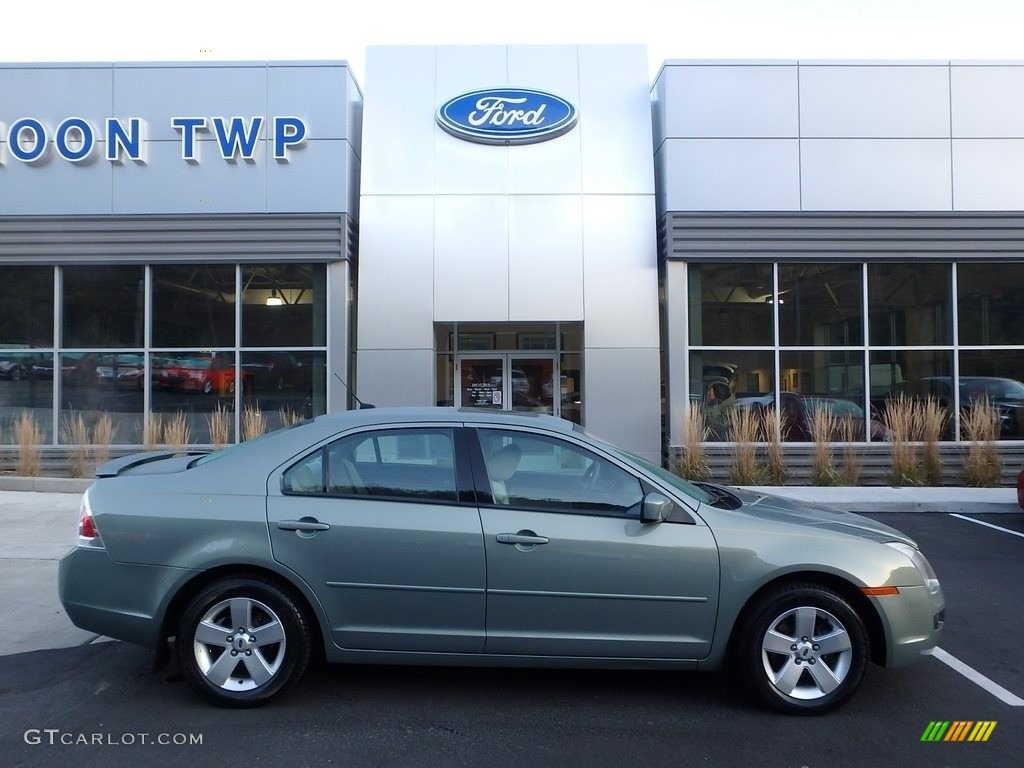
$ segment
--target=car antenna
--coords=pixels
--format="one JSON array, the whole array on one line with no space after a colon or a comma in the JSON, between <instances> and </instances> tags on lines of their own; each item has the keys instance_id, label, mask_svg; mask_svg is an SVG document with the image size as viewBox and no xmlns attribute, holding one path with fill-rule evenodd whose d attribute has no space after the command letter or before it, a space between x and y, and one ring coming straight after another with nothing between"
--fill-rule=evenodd
<instances>
[{"instance_id":1,"label":"car antenna","mask_svg":"<svg viewBox=\"0 0 1024 768\"><path fill-rule=\"evenodd\" d=\"M364 403L357 397L355 393L339 375L334 370L332 373L344 387L348 393L357 404L360 409L368 409L375 408L376 405Z\"/></svg>"}]
</instances>

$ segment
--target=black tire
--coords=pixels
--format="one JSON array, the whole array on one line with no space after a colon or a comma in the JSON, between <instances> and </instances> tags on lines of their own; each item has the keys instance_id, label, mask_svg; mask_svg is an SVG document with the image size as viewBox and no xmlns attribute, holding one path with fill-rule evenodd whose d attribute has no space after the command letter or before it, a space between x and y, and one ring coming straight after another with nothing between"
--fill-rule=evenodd
<instances>
[{"instance_id":1,"label":"black tire","mask_svg":"<svg viewBox=\"0 0 1024 768\"><path fill-rule=\"evenodd\" d=\"M862 680L870 654L869 639L862 619L843 597L830 589L815 584L789 584L769 593L754 607L740 629L737 660L751 692L770 707L789 714L821 714L837 708L854 693Z\"/></svg>"},{"instance_id":2,"label":"black tire","mask_svg":"<svg viewBox=\"0 0 1024 768\"><path fill-rule=\"evenodd\" d=\"M220 706L242 708L259 706L280 695L298 681L308 665L311 652L310 625L296 598L273 582L255 577L226 579L209 585L196 595L182 615L176 638L176 651L183 676L199 695ZM239 633L235 623L245 623L245 633Z\"/></svg>"},{"instance_id":3,"label":"black tire","mask_svg":"<svg viewBox=\"0 0 1024 768\"><path fill-rule=\"evenodd\" d=\"M212 380L207 379L203 383L202 390L203 394L210 395L213 391L213 387Z\"/></svg>"}]
</instances>

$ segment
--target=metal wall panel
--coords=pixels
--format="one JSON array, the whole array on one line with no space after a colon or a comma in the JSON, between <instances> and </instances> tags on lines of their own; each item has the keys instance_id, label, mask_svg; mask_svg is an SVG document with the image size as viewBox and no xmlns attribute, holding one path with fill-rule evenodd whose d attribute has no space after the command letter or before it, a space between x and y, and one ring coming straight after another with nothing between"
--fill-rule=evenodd
<instances>
[{"instance_id":1,"label":"metal wall panel","mask_svg":"<svg viewBox=\"0 0 1024 768\"><path fill-rule=\"evenodd\" d=\"M113 170L110 163L101 159L72 163L62 159L50 160L44 167L12 160L4 145L0 150L0 215L33 214L50 210L68 214L102 214L111 212Z\"/></svg>"},{"instance_id":2,"label":"metal wall panel","mask_svg":"<svg viewBox=\"0 0 1024 768\"><path fill-rule=\"evenodd\" d=\"M448 196L433 197L435 215L433 281L434 321L455 321L502 322L509 320L509 249L508 214L509 202L506 196ZM430 284L420 284L419 290L428 290Z\"/></svg>"},{"instance_id":3,"label":"metal wall panel","mask_svg":"<svg viewBox=\"0 0 1024 768\"><path fill-rule=\"evenodd\" d=\"M8 128L12 121L25 117L34 117L42 121L51 132L60 122L69 117L78 117L88 120L97 132L97 139L103 135L103 119L109 115L112 98L113 78L110 64L56 65L16 64L0 64L0 119Z\"/></svg>"},{"instance_id":4,"label":"metal wall panel","mask_svg":"<svg viewBox=\"0 0 1024 768\"><path fill-rule=\"evenodd\" d=\"M426 196L367 196L362 199L360 230L360 265L358 293L358 329L360 349L432 349L434 312L433 299L434 266L433 258L434 200Z\"/></svg>"},{"instance_id":5,"label":"metal wall panel","mask_svg":"<svg viewBox=\"0 0 1024 768\"><path fill-rule=\"evenodd\" d=\"M366 55L366 91L369 95L363 109L362 155L363 169L361 183L363 195L390 194L432 194L434 177L434 115L437 107L435 89L435 47L378 47L370 46Z\"/></svg>"},{"instance_id":6,"label":"metal wall panel","mask_svg":"<svg viewBox=\"0 0 1024 768\"><path fill-rule=\"evenodd\" d=\"M1024 138L1012 139L953 139L954 206L957 211L980 210L1024 210Z\"/></svg>"},{"instance_id":7,"label":"metal wall panel","mask_svg":"<svg viewBox=\"0 0 1024 768\"><path fill-rule=\"evenodd\" d=\"M586 347L585 351L584 420L589 431L657 464L661 463L660 353L657 347L649 349L607 349Z\"/></svg>"},{"instance_id":8,"label":"metal wall panel","mask_svg":"<svg viewBox=\"0 0 1024 768\"><path fill-rule=\"evenodd\" d=\"M507 152L507 181L509 194L579 194L582 190L581 161L581 129L579 125L568 133L549 141L509 148ZM543 89L561 97L580 108L580 75L577 46L514 46L507 49L509 86L523 88L538 87L530 84L543 83Z\"/></svg>"},{"instance_id":9,"label":"metal wall panel","mask_svg":"<svg viewBox=\"0 0 1024 768\"><path fill-rule=\"evenodd\" d=\"M358 141L348 140L350 116L359 114L361 98L344 63L311 63L299 65L254 62L239 64L114 64L65 66L43 65L0 66L0 121L7 121L7 109L27 110L14 116L41 117L45 123L76 115L91 122L98 142L90 158L76 164L55 156L52 145L45 160L30 165L11 160L6 143L0 143L0 214L136 214L159 215L186 213L355 212L357 208L350 155L358 150ZM198 160L186 161L181 158L182 133L171 126L173 117L251 117L265 119L253 160L224 160L213 130L197 131ZM109 161L105 159L105 119L138 117L145 121L142 161ZM309 120L310 139L288 152L289 163L272 159L273 117L292 114Z\"/></svg>"},{"instance_id":10,"label":"metal wall panel","mask_svg":"<svg viewBox=\"0 0 1024 768\"><path fill-rule=\"evenodd\" d=\"M267 115L267 64L258 62L243 65L116 65L114 72L113 117L139 116L147 121L147 136L151 142L169 142L177 148L180 144L181 133L172 126L171 117L246 117ZM212 138L213 133L205 132L200 134Z\"/></svg>"},{"instance_id":11,"label":"metal wall panel","mask_svg":"<svg viewBox=\"0 0 1024 768\"><path fill-rule=\"evenodd\" d=\"M779 259L825 261L904 261L917 258L932 260L1018 260L1024 257L1024 217L1018 213L900 213L752 214L672 213L663 221L662 258L709 261L771 261Z\"/></svg>"},{"instance_id":12,"label":"metal wall panel","mask_svg":"<svg viewBox=\"0 0 1024 768\"><path fill-rule=\"evenodd\" d=\"M304 213L357 210L357 194L349 187L357 176L358 162L349 141L333 139L315 139L289 153L289 161L285 163L270 160L266 165L266 209L275 212Z\"/></svg>"},{"instance_id":13,"label":"metal wall panel","mask_svg":"<svg viewBox=\"0 0 1024 768\"><path fill-rule=\"evenodd\" d=\"M799 134L797 68L795 64L776 66L665 66L658 83L659 89L664 89L665 138L794 138Z\"/></svg>"},{"instance_id":14,"label":"metal wall panel","mask_svg":"<svg viewBox=\"0 0 1024 768\"><path fill-rule=\"evenodd\" d=\"M585 347L659 347L656 245L654 211L649 196L585 196L583 203L583 231L585 323Z\"/></svg>"},{"instance_id":15,"label":"metal wall panel","mask_svg":"<svg viewBox=\"0 0 1024 768\"><path fill-rule=\"evenodd\" d=\"M366 350L360 349L358 353L356 394L362 401L379 407L396 406L434 406L434 354L431 349L419 350Z\"/></svg>"},{"instance_id":16,"label":"metal wall panel","mask_svg":"<svg viewBox=\"0 0 1024 768\"><path fill-rule=\"evenodd\" d=\"M647 68L646 49L642 46L579 46L580 112L579 126L582 158L582 186L584 194L653 194L652 137L649 93L637 75Z\"/></svg>"},{"instance_id":17,"label":"metal wall panel","mask_svg":"<svg viewBox=\"0 0 1024 768\"><path fill-rule=\"evenodd\" d=\"M801 143L802 203L804 210L828 210L837 211L952 210L950 139L803 139Z\"/></svg>"},{"instance_id":18,"label":"metal wall panel","mask_svg":"<svg viewBox=\"0 0 1024 768\"><path fill-rule=\"evenodd\" d=\"M947 66L815 66L801 65L800 70L800 124L802 137L915 138L942 138L950 136L949 73Z\"/></svg>"},{"instance_id":19,"label":"metal wall panel","mask_svg":"<svg viewBox=\"0 0 1024 768\"><path fill-rule=\"evenodd\" d=\"M298 261L328 262L348 258L354 245L350 238L349 221L346 216L174 216L120 217L107 215L94 217L70 216L0 217L0 264L91 264L188 262L221 263L270 261L275 262Z\"/></svg>"},{"instance_id":20,"label":"metal wall panel","mask_svg":"<svg viewBox=\"0 0 1024 768\"><path fill-rule=\"evenodd\" d=\"M351 140L351 111L353 82L347 67L339 63L334 65L278 65L267 68L266 110L255 114L265 114L269 117L278 116L296 116L305 120L309 128L310 140L336 139ZM228 115L214 111L214 115Z\"/></svg>"},{"instance_id":21,"label":"metal wall panel","mask_svg":"<svg viewBox=\"0 0 1024 768\"><path fill-rule=\"evenodd\" d=\"M657 161L664 169L659 201L659 212L697 210L800 210L800 166L799 143L797 139L677 139L669 138L663 144Z\"/></svg>"},{"instance_id":22,"label":"metal wall panel","mask_svg":"<svg viewBox=\"0 0 1024 768\"><path fill-rule=\"evenodd\" d=\"M452 98L473 90L506 86L508 79L506 48L491 46L452 46L436 48L436 79L434 85L434 102L432 111L415 114L417 120L430 119L434 143L434 194L504 194L508 188L508 148L472 143L455 138L437 126L433 119L438 107Z\"/></svg>"},{"instance_id":23,"label":"metal wall panel","mask_svg":"<svg viewBox=\"0 0 1024 768\"><path fill-rule=\"evenodd\" d=\"M514 321L581 321L584 317L584 274L583 241L584 224L580 196L531 195L511 197L509 201L508 319Z\"/></svg>"},{"instance_id":24,"label":"metal wall panel","mask_svg":"<svg viewBox=\"0 0 1024 768\"><path fill-rule=\"evenodd\" d=\"M117 214L229 213L267 210L267 161L264 152L253 161L224 162L215 141L198 141L200 162L190 163L182 160L180 146L177 142L150 141L145 164L123 163L113 177L112 213Z\"/></svg>"},{"instance_id":25,"label":"metal wall panel","mask_svg":"<svg viewBox=\"0 0 1024 768\"><path fill-rule=\"evenodd\" d=\"M667 392L666 435L670 445L680 445L685 437L685 426L686 410L689 399L689 383L687 353L688 301L678 297L688 297L687 263L679 261L669 261L664 266L664 295L673 299L664 301L662 310L665 314L665 332L661 342L664 347L664 359L666 367L662 374L666 382Z\"/></svg>"},{"instance_id":26,"label":"metal wall panel","mask_svg":"<svg viewBox=\"0 0 1024 768\"><path fill-rule=\"evenodd\" d=\"M1024 101L1019 97L1024 91L1024 66L958 66L954 64L951 68L952 132L954 138L1024 138Z\"/></svg>"}]
</instances>

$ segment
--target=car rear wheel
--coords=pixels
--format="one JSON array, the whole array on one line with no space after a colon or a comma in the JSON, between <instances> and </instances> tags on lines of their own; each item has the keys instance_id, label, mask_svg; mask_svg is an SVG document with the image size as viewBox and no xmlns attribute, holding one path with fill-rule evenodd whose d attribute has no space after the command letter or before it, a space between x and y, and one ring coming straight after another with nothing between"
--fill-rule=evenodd
<instances>
[{"instance_id":1,"label":"car rear wheel","mask_svg":"<svg viewBox=\"0 0 1024 768\"><path fill-rule=\"evenodd\" d=\"M754 694L773 708L792 714L820 714L836 708L852 695L862 680L869 655L869 640L863 621L845 599L830 589L810 584L786 585L766 596L754 610L742 631L740 647L745 676Z\"/></svg>"},{"instance_id":2,"label":"car rear wheel","mask_svg":"<svg viewBox=\"0 0 1024 768\"><path fill-rule=\"evenodd\" d=\"M239 707L258 706L281 694L299 679L309 663L311 644L309 625L296 599L272 582L254 578L235 578L217 582L203 589L193 600L183 614L177 636L176 648L182 673L194 690L220 706Z\"/></svg>"}]
</instances>

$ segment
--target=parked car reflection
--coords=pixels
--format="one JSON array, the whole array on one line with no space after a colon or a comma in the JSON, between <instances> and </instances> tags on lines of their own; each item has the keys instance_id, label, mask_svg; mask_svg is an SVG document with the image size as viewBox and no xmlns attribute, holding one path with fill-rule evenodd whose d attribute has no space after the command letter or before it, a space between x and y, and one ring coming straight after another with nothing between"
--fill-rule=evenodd
<instances>
[{"instance_id":1,"label":"parked car reflection","mask_svg":"<svg viewBox=\"0 0 1024 768\"><path fill-rule=\"evenodd\" d=\"M193 392L208 394L229 395L235 393L235 368L233 360L225 356L189 356L183 357L166 358L154 363L154 382L157 387L174 391ZM243 373L243 385L251 380L251 374Z\"/></svg>"},{"instance_id":2,"label":"parked car reflection","mask_svg":"<svg viewBox=\"0 0 1024 768\"><path fill-rule=\"evenodd\" d=\"M1003 377L961 376L959 380L959 403L961 411L968 412L982 399L986 399L999 412L1000 438L1017 438L1024 437L1024 383L1017 380ZM951 411L953 404L951 377L927 377L922 379L912 393L918 396L931 397L936 399L943 408Z\"/></svg>"}]
</instances>

